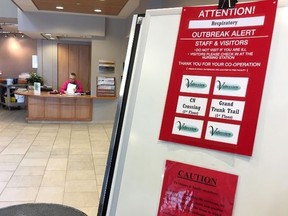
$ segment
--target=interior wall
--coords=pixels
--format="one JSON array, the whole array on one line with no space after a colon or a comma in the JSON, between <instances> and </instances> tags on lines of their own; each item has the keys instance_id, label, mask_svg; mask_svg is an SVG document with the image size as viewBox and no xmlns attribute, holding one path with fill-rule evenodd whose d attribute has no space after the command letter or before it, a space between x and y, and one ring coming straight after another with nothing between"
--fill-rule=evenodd
<instances>
[{"instance_id":1,"label":"interior wall","mask_svg":"<svg viewBox=\"0 0 288 216\"><path fill-rule=\"evenodd\" d=\"M57 70L57 42L52 40L37 40L37 44L38 64L38 68L37 73L42 76L44 80L44 84L47 85L52 86L54 89L57 88L57 75L58 77Z\"/></svg>"},{"instance_id":2,"label":"interior wall","mask_svg":"<svg viewBox=\"0 0 288 216\"><path fill-rule=\"evenodd\" d=\"M18 29L26 34L38 32L36 34L41 35L38 33L47 33L69 35L73 36L74 35L78 35L81 31L81 35L94 36L105 36L105 18L103 17L90 16L80 15L62 14L54 13L46 13L24 12L18 10Z\"/></svg>"},{"instance_id":3,"label":"interior wall","mask_svg":"<svg viewBox=\"0 0 288 216\"><path fill-rule=\"evenodd\" d=\"M36 40L28 39L27 38L21 39L13 37L9 37L7 38L0 38L0 69L2 72L2 77L5 78L17 78L20 73L26 72L30 73L31 72L36 70L32 68L32 55L36 55L37 53L37 42Z\"/></svg>"},{"instance_id":4,"label":"interior wall","mask_svg":"<svg viewBox=\"0 0 288 216\"><path fill-rule=\"evenodd\" d=\"M1 17L10 18L17 18L17 8L13 3L11 0L1 0L0 3L0 13Z\"/></svg>"},{"instance_id":5,"label":"interior wall","mask_svg":"<svg viewBox=\"0 0 288 216\"><path fill-rule=\"evenodd\" d=\"M126 30L126 20L116 19L107 19L106 32L106 38L99 38L92 40L91 78L91 94L96 95L96 80L97 76L101 76L116 77L116 96L118 97L121 82L121 78L123 71L123 64L125 60L125 57L128 40L125 36ZM116 111L117 100L103 99L105 100L94 100L93 112L98 114L93 116L94 120L98 122L109 121L113 122ZM99 60L109 60L115 62L115 72L107 74L99 73L98 66Z\"/></svg>"}]
</instances>

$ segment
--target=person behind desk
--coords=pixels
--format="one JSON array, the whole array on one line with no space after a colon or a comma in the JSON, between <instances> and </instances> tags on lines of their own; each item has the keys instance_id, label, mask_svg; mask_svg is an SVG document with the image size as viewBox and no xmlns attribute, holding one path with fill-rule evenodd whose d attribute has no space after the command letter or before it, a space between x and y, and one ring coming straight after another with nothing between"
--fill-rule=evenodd
<instances>
[{"instance_id":1,"label":"person behind desk","mask_svg":"<svg viewBox=\"0 0 288 216\"><path fill-rule=\"evenodd\" d=\"M63 84L60 89L60 93L62 93L63 94L72 89L74 92L75 93L83 93L83 88L81 83L77 80L76 79L76 74L74 73L70 73L69 75L69 79L63 83Z\"/></svg>"}]
</instances>

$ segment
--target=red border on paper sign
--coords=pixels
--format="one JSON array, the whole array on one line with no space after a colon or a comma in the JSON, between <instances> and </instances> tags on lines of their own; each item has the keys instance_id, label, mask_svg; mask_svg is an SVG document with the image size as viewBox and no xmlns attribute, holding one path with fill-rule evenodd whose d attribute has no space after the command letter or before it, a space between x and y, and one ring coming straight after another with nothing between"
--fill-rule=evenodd
<instances>
[{"instance_id":1,"label":"red border on paper sign","mask_svg":"<svg viewBox=\"0 0 288 216\"><path fill-rule=\"evenodd\" d=\"M219 9L215 6L183 7L170 80L159 139L179 143L251 156L253 149L254 141L266 71L272 36L277 5L277 1L266 0L257 2L240 3L231 9Z\"/></svg>"},{"instance_id":2,"label":"red border on paper sign","mask_svg":"<svg viewBox=\"0 0 288 216\"><path fill-rule=\"evenodd\" d=\"M234 201L237 186L238 176L236 175L226 173L190 165L171 161L166 161L166 164L164 177L157 216L189 216L206 215L231 216L233 211Z\"/></svg>"}]
</instances>

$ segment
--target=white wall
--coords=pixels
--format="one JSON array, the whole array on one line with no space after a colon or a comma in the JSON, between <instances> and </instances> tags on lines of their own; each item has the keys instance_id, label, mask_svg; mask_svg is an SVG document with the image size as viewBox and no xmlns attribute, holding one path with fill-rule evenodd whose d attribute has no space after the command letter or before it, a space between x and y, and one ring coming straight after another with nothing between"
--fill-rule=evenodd
<instances>
[{"instance_id":1,"label":"white wall","mask_svg":"<svg viewBox=\"0 0 288 216\"><path fill-rule=\"evenodd\" d=\"M119 19L107 19L106 37L92 40L92 54L91 58L92 62L91 67L91 93L95 95L96 93L96 76L103 76L103 74L100 74L98 70L98 64L99 60L110 60L115 62L115 73L110 74L106 76L116 77L117 98L118 96L121 82L121 78L123 70L123 64L125 60L125 56L127 44L127 38L125 37L126 27L126 21ZM93 117L95 122L104 121L113 121L116 112L117 100L94 100L94 105L93 107L95 115Z\"/></svg>"},{"instance_id":2,"label":"white wall","mask_svg":"<svg viewBox=\"0 0 288 216\"><path fill-rule=\"evenodd\" d=\"M38 62L38 66L37 73L43 77L45 86L46 85L50 85L54 88L57 88L57 44L55 41L49 40L37 40L37 48Z\"/></svg>"},{"instance_id":3,"label":"white wall","mask_svg":"<svg viewBox=\"0 0 288 216\"><path fill-rule=\"evenodd\" d=\"M0 3L0 19L1 17L8 18L17 18L17 7L13 4L11 0L1 0Z\"/></svg>"},{"instance_id":4,"label":"white wall","mask_svg":"<svg viewBox=\"0 0 288 216\"><path fill-rule=\"evenodd\" d=\"M24 72L29 73L33 71L32 66L32 55L35 55L37 52L36 46L36 42L37 41L26 38L19 38L8 36L10 37L4 38L0 38L0 69L2 72L2 77L5 78L17 78L20 74Z\"/></svg>"},{"instance_id":5,"label":"white wall","mask_svg":"<svg viewBox=\"0 0 288 216\"><path fill-rule=\"evenodd\" d=\"M55 34L76 35L99 36L105 36L105 18L103 17L90 16L80 15L62 14L56 13L45 13L27 12L23 12L20 10L18 10L18 26L19 30L29 35L29 33L48 33Z\"/></svg>"}]
</instances>

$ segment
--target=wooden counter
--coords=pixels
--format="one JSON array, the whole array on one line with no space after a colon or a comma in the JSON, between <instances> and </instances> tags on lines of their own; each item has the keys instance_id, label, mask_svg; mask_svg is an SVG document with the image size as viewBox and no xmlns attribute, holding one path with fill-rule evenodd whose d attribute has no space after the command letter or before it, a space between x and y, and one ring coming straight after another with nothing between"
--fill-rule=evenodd
<instances>
[{"instance_id":1,"label":"wooden counter","mask_svg":"<svg viewBox=\"0 0 288 216\"><path fill-rule=\"evenodd\" d=\"M30 91L17 91L17 94L26 96L27 100L27 105L28 111L27 120L40 120L75 121L92 121L93 103L93 99L96 97L86 95L72 96L56 94L50 94L47 92L43 92L39 95L34 95L34 90Z\"/></svg>"}]
</instances>

